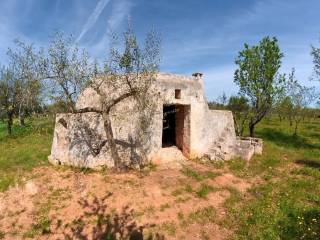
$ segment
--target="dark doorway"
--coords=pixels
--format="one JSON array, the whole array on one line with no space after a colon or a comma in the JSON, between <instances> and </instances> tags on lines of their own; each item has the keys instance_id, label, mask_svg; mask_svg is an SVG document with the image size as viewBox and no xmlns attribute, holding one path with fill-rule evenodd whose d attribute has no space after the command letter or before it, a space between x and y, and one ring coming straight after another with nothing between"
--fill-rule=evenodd
<instances>
[{"instance_id":1,"label":"dark doorway","mask_svg":"<svg viewBox=\"0 0 320 240\"><path fill-rule=\"evenodd\" d=\"M176 145L176 109L174 105L171 105L167 106L163 106L163 124L162 143L162 147L169 147L175 145Z\"/></svg>"},{"instance_id":2,"label":"dark doorway","mask_svg":"<svg viewBox=\"0 0 320 240\"><path fill-rule=\"evenodd\" d=\"M163 105L163 120L162 143L162 147L166 147L175 146L182 151L182 152L187 158L190 154L190 105Z\"/></svg>"}]
</instances>

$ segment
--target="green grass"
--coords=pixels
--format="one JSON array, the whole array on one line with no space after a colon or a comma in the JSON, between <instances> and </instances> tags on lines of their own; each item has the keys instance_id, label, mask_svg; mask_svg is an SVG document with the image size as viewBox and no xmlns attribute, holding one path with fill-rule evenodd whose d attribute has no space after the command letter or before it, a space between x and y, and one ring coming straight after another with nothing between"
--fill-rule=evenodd
<instances>
[{"instance_id":1,"label":"green grass","mask_svg":"<svg viewBox=\"0 0 320 240\"><path fill-rule=\"evenodd\" d=\"M257 185L250 190L250 195L245 197L234 191L231 191L231 196L225 204L228 210L228 217L223 221L223 225L235 229L235 239L257 240L286 239L306 239L313 240L320 239L320 120L306 122L300 125L299 137L294 137L292 129L287 122L281 122L274 120L265 120L257 126L257 137L263 138L264 142L264 152L262 156L255 156L248 166L242 161L237 159L224 164L235 174L242 177L250 178L254 178L258 177L262 179L262 184Z\"/></svg>"},{"instance_id":2,"label":"green grass","mask_svg":"<svg viewBox=\"0 0 320 240\"><path fill-rule=\"evenodd\" d=\"M208 171L204 172L199 172L189 167L185 167L180 171L186 176L192 178L197 181L202 181L206 179L212 179L218 176L220 174Z\"/></svg>"},{"instance_id":3,"label":"green grass","mask_svg":"<svg viewBox=\"0 0 320 240\"><path fill-rule=\"evenodd\" d=\"M214 207L210 206L208 207L200 208L194 212L190 213L188 217L188 221L191 223L195 222L197 223L204 224L210 222L214 222L216 219L216 212Z\"/></svg>"},{"instance_id":4,"label":"green grass","mask_svg":"<svg viewBox=\"0 0 320 240\"><path fill-rule=\"evenodd\" d=\"M13 129L13 136L8 136L6 132L6 125L1 122L0 125L0 191L5 191L10 186L20 182L26 174L26 172L30 172L34 167L47 164L47 158L50 153L53 129L53 119L37 119L33 121L26 121L27 125L25 127L21 127L15 122Z\"/></svg>"},{"instance_id":5,"label":"green grass","mask_svg":"<svg viewBox=\"0 0 320 240\"><path fill-rule=\"evenodd\" d=\"M195 192L197 196L197 197L201 198L205 198L206 199L208 194L214 191L215 190L212 186L205 184L201 184L200 188Z\"/></svg>"}]
</instances>

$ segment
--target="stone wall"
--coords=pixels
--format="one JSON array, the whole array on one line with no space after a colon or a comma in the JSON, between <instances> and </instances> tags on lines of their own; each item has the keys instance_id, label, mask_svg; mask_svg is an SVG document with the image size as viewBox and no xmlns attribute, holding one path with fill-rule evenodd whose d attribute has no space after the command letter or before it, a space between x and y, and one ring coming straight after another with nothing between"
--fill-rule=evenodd
<instances>
[{"instance_id":1,"label":"stone wall","mask_svg":"<svg viewBox=\"0 0 320 240\"><path fill-rule=\"evenodd\" d=\"M186 157L191 158L206 156L214 160L218 159L227 160L236 156L247 158L252 156L251 152L261 153L262 143L252 140L236 139L232 113L228 111L209 110L204 92L202 79L169 74L159 74L153 90L152 96L155 104L150 121L150 126L141 139L140 124L140 116L133 98L129 98L117 105L111 112L112 127L121 158L129 164L136 164L146 158L151 161L162 148L163 109L163 105L174 105L177 110L176 120L177 126L176 130L177 136L176 141L178 146ZM101 115L96 113L84 113L82 114L57 114L52 149L49 159L51 163L91 167L94 168L105 165L110 167L114 165L107 144ZM87 107L101 108L99 96L92 89L88 88L79 97L76 107L80 109ZM178 89L180 93L178 98L175 93Z\"/></svg>"}]
</instances>

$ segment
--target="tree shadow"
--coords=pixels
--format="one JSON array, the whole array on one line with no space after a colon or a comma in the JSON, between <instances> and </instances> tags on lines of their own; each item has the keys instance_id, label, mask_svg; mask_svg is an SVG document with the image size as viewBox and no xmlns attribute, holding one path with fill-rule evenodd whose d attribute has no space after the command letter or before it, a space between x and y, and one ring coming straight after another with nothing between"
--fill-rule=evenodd
<instances>
[{"instance_id":1,"label":"tree shadow","mask_svg":"<svg viewBox=\"0 0 320 240\"><path fill-rule=\"evenodd\" d=\"M315 160L303 159L299 159L301 160L296 160L295 163L301 165L313 168L318 169L320 170L320 162Z\"/></svg>"},{"instance_id":2,"label":"tree shadow","mask_svg":"<svg viewBox=\"0 0 320 240\"><path fill-rule=\"evenodd\" d=\"M70 223L64 224L61 222L57 225L57 229L62 229L62 232L65 239L98 240L104 239L109 240L121 240L125 239L132 240L165 240L164 236L157 233L151 233L147 235L145 234L144 230L148 228L152 228L156 226L155 224L138 225L134 219L134 211L127 206L123 207L119 213L109 210L108 206L105 202L108 197L113 194L110 193L101 199L95 196L91 202L83 198L79 200L80 206L84 209L84 213L79 217L75 219Z\"/></svg>"},{"instance_id":3,"label":"tree shadow","mask_svg":"<svg viewBox=\"0 0 320 240\"><path fill-rule=\"evenodd\" d=\"M265 128L259 131L259 137L264 138L262 139L267 140L273 142L279 146L293 148L318 149L320 146L308 143L307 139L303 137L299 136L295 136L291 134L284 133L284 132L272 129L272 130Z\"/></svg>"},{"instance_id":4,"label":"tree shadow","mask_svg":"<svg viewBox=\"0 0 320 240\"><path fill-rule=\"evenodd\" d=\"M103 127L101 129L101 117L96 117L90 122L84 117L81 115L76 118L77 123L70 127L70 133L69 137L70 141L70 145L69 149L82 161L82 165L86 166L88 162L89 156L97 157L101 154L103 154L109 150L108 142L105 136ZM143 157L137 152L141 152L141 144L135 138L130 135L129 134L127 140L115 139L116 144L120 154L122 153L124 156L130 160L128 164L131 166L143 166ZM58 122L60 123L67 128L67 125L62 122Z\"/></svg>"}]
</instances>

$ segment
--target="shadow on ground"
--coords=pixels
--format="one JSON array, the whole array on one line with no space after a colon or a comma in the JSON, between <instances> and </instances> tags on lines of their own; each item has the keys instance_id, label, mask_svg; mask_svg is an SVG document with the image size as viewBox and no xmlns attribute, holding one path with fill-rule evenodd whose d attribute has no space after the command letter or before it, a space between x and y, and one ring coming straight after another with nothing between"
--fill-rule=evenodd
<instances>
[{"instance_id":1,"label":"shadow on ground","mask_svg":"<svg viewBox=\"0 0 320 240\"><path fill-rule=\"evenodd\" d=\"M109 209L105 201L110 195L100 199L95 196L91 202L85 199L78 200L80 205L84 210L84 213L79 217L70 222L72 223L63 224L62 221L58 222L57 229L62 230L65 239L78 239L85 240L89 239L98 240L102 239L109 240L117 239L122 240L122 239L137 240L165 240L164 236L157 233L151 233L147 234L143 231L147 228L152 228L156 226L152 224L138 225L134 219L134 211L127 206L123 207L119 214Z\"/></svg>"},{"instance_id":2,"label":"shadow on ground","mask_svg":"<svg viewBox=\"0 0 320 240\"><path fill-rule=\"evenodd\" d=\"M302 165L304 166L313 168L318 169L320 170L320 162L315 160L303 159L299 159L301 160L296 160L295 163L299 164L297 165Z\"/></svg>"},{"instance_id":3,"label":"shadow on ground","mask_svg":"<svg viewBox=\"0 0 320 240\"><path fill-rule=\"evenodd\" d=\"M297 149L298 148L312 149L316 149L320 148L318 145L309 143L306 138L299 136L295 136L291 134L286 133L273 129L275 130L269 131L271 130L267 128L263 128L265 129L260 130L258 135L265 140L270 141L271 141L279 146L293 148Z\"/></svg>"}]
</instances>

